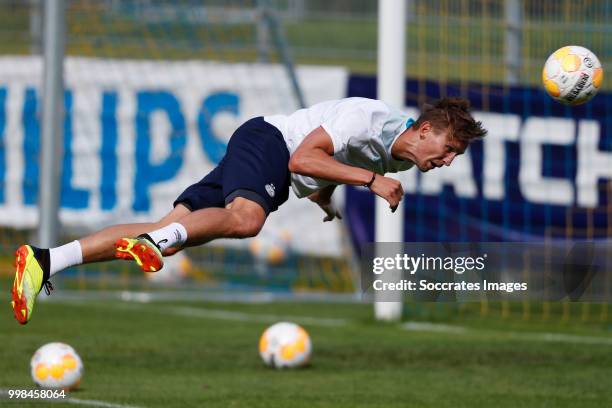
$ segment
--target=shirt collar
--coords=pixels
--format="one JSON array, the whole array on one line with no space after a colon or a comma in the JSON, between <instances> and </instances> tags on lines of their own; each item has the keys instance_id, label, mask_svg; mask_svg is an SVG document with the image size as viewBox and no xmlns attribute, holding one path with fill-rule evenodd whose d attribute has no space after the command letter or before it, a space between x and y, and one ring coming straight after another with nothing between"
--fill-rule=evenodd
<instances>
[{"instance_id":1,"label":"shirt collar","mask_svg":"<svg viewBox=\"0 0 612 408\"><path fill-rule=\"evenodd\" d=\"M390 150L404 130L411 127L415 122L416 121L412 118L408 118L405 124L405 129L401 129L398 133L394 138L392 142L391 141Z\"/></svg>"},{"instance_id":2,"label":"shirt collar","mask_svg":"<svg viewBox=\"0 0 612 408\"><path fill-rule=\"evenodd\" d=\"M395 137L393 141L389 150L389 154L390 162L396 170L412 167L413 163L393 158L391 151L392 147L395 143L404 130L411 127L416 121L412 118L408 118L405 124L405 129L402 129Z\"/></svg>"}]
</instances>

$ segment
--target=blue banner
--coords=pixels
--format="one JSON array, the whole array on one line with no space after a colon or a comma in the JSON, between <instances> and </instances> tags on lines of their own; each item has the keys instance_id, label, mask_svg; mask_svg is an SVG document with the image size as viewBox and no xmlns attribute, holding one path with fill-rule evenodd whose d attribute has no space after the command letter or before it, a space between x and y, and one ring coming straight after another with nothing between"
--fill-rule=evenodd
<instances>
[{"instance_id":1,"label":"blue banner","mask_svg":"<svg viewBox=\"0 0 612 408\"><path fill-rule=\"evenodd\" d=\"M488 138L470 145L468 163L459 177L454 180L446 176L433 187L424 181L431 175L411 174L415 181L414 188L407 188L403 203L405 216L404 241L535 241L547 238L602 239L612 236L612 94L602 92L584 106L568 107L554 101L540 88L444 83L406 80L406 106L415 108L423 102L446 96L463 96L469 99L477 117L489 130ZM347 188L347 215L353 239L357 247L366 242L374 242L374 195L361 188ZM376 98L376 79L371 77L354 75L349 78L348 96Z\"/></svg>"}]
</instances>

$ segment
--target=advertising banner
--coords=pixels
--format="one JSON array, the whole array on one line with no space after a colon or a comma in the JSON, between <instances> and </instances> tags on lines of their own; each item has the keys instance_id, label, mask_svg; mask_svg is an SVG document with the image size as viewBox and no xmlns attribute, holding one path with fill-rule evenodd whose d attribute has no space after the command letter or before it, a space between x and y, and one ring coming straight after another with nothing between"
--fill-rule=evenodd
<instances>
[{"instance_id":1,"label":"advertising banner","mask_svg":"<svg viewBox=\"0 0 612 408\"><path fill-rule=\"evenodd\" d=\"M285 67L280 65L258 64L235 64L194 61L144 61L80 58L68 57L65 62L64 136L62 166L61 207L60 218L64 229L92 230L118 223L158 220L171 210L174 199L188 186L203 178L223 157L228 139L240 124L253 117L269 114L290 113L298 108ZM0 61L0 225L20 228L35 228L38 221L38 196L40 177L40 137L42 60L38 57L2 57ZM278 213L272 215L263 232L277 235L282 223L283 234L301 238L292 242L294 249L304 252L339 253L339 229L337 225L319 223L313 228L313 221L323 217L322 210L306 200L298 201L294 196ZM348 74L345 69L333 67L298 67L297 74L308 104L345 97Z\"/></svg>"},{"instance_id":2,"label":"advertising banner","mask_svg":"<svg viewBox=\"0 0 612 408\"><path fill-rule=\"evenodd\" d=\"M570 107L555 102L540 88L500 87L478 84L459 85L409 80L406 84L406 109L416 120L420 103L426 99L417 99L417 95L426 95L429 101L445 96L466 96L472 104L476 119L482 121L489 132L484 140L473 143L464 155L457 157L451 166L421 173L415 168L400 175L406 195L402 203L405 214L404 240L408 242L539 241L545 238L604 239L612 235L612 94L602 92L585 105ZM371 193L360 188L349 188L347 192L347 211L354 242L360 245L374 240L374 200ZM376 97L376 80L370 77L351 76L349 83L349 96Z\"/></svg>"}]
</instances>

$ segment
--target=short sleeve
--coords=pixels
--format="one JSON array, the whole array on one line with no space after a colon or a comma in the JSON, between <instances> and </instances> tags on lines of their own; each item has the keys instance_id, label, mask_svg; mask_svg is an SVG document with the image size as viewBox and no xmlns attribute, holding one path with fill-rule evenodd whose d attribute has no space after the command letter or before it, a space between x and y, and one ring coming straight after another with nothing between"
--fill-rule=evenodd
<instances>
[{"instance_id":1,"label":"short sleeve","mask_svg":"<svg viewBox=\"0 0 612 408\"><path fill-rule=\"evenodd\" d=\"M334 115L324 121L321 126L331 137L334 148L334 154L344 150L352 138L360 139L369 137L370 129L370 121L368 116L360 107L353 107L351 108L339 109Z\"/></svg>"}]
</instances>

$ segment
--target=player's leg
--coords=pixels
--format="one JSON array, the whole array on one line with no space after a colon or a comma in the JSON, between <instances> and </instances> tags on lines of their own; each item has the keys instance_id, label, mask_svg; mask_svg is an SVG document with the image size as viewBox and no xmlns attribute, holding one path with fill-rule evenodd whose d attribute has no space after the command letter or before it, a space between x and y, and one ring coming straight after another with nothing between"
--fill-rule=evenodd
<instances>
[{"instance_id":1,"label":"player's leg","mask_svg":"<svg viewBox=\"0 0 612 408\"><path fill-rule=\"evenodd\" d=\"M208 207L191 212L178 220L162 227L140 235L135 238L122 238L116 243L117 256L126 259L134 259L145 272L155 272L163 267L162 253L166 255L175 253L178 248L200 245L218 238L244 238L256 236L263 226L267 217L267 213L259 203L237 195L225 208Z\"/></svg>"},{"instance_id":2,"label":"player's leg","mask_svg":"<svg viewBox=\"0 0 612 408\"><path fill-rule=\"evenodd\" d=\"M178 222L184 226L187 238L182 246L187 247L200 245L218 238L244 238L256 236L264 225L267 215L264 209L257 202L241 197L237 197L224 208L208 208L192 212L179 220Z\"/></svg>"},{"instance_id":3,"label":"player's leg","mask_svg":"<svg viewBox=\"0 0 612 408\"><path fill-rule=\"evenodd\" d=\"M131 245L140 245L149 258L155 261L146 266L140 265L146 272L151 266L163 265L163 260L154 260L160 250L175 247L199 245L217 238L244 238L256 235L264 224L267 215L287 200L290 181L290 174L288 170L289 153L280 132L261 118L257 118L247 122L236 131L230 140L222 168L215 180L222 188L222 195L226 208L206 208L190 205L194 211L178 221L160 229L152 231L141 237L124 239ZM123 252L123 245L118 245L117 250Z\"/></svg>"},{"instance_id":4,"label":"player's leg","mask_svg":"<svg viewBox=\"0 0 612 408\"><path fill-rule=\"evenodd\" d=\"M174 219L169 223L157 227L153 227L135 234L127 233L115 242L116 257L126 259L133 259L144 272L154 272L160 270L163 266L163 255L171 255L179 251L185 241L187 234L182 224L178 223ZM183 207L189 209L189 213L182 214L182 218L192 212L197 212L210 209L214 214L214 210L222 209L225 203L222 188L222 177L225 159L223 159L215 169L198 182L188 187L174 202L175 207Z\"/></svg>"},{"instance_id":5,"label":"player's leg","mask_svg":"<svg viewBox=\"0 0 612 408\"><path fill-rule=\"evenodd\" d=\"M164 227L188 215L192 211L182 205L178 205L158 222L152 223L144 223L122 224L112 226L101 230L79 240L82 254L82 263L88 263L111 260L116 258L115 253L115 244L121 238L127 236L137 236L145 233L150 230Z\"/></svg>"},{"instance_id":6,"label":"player's leg","mask_svg":"<svg viewBox=\"0 0 612 408\"><path fill-rule=\"evenodd\" d=\"M263 226L267 217L266 211L259 203L243 197L238 196L224 208L206 208L194 211L179 220L161 228L133 238L122 238L116 243L117 256L127 259L134 259L144 272L154 272L160 270L163 266L162 254L173 253L173 249L204 244L214 239L221 238L244 238L256 236ZM122 256L127 253L131 256Z\"/></svg>"},{"instance_id":7,"label":"player's leg","mask_svg":"<svg viewBox=\"0 0 612 408\"><path fill-rule=\"evenodd\" d=\"M16 250L15 257L16 272L12 290L12 304L15 317L20 323L25 324L30 320L36 297L43 287L49 292L50 288L49 278L58 272L68 267L85 263L115 259L115 242L127 233L137 235L154 228L160 228L182 218L191 211L183 205L178 205L168 214L156 223L145 223L117 225L104 229L82 239L52 249L43 249L28 245L23 245Z\"/></svg>"}]
</instances>

